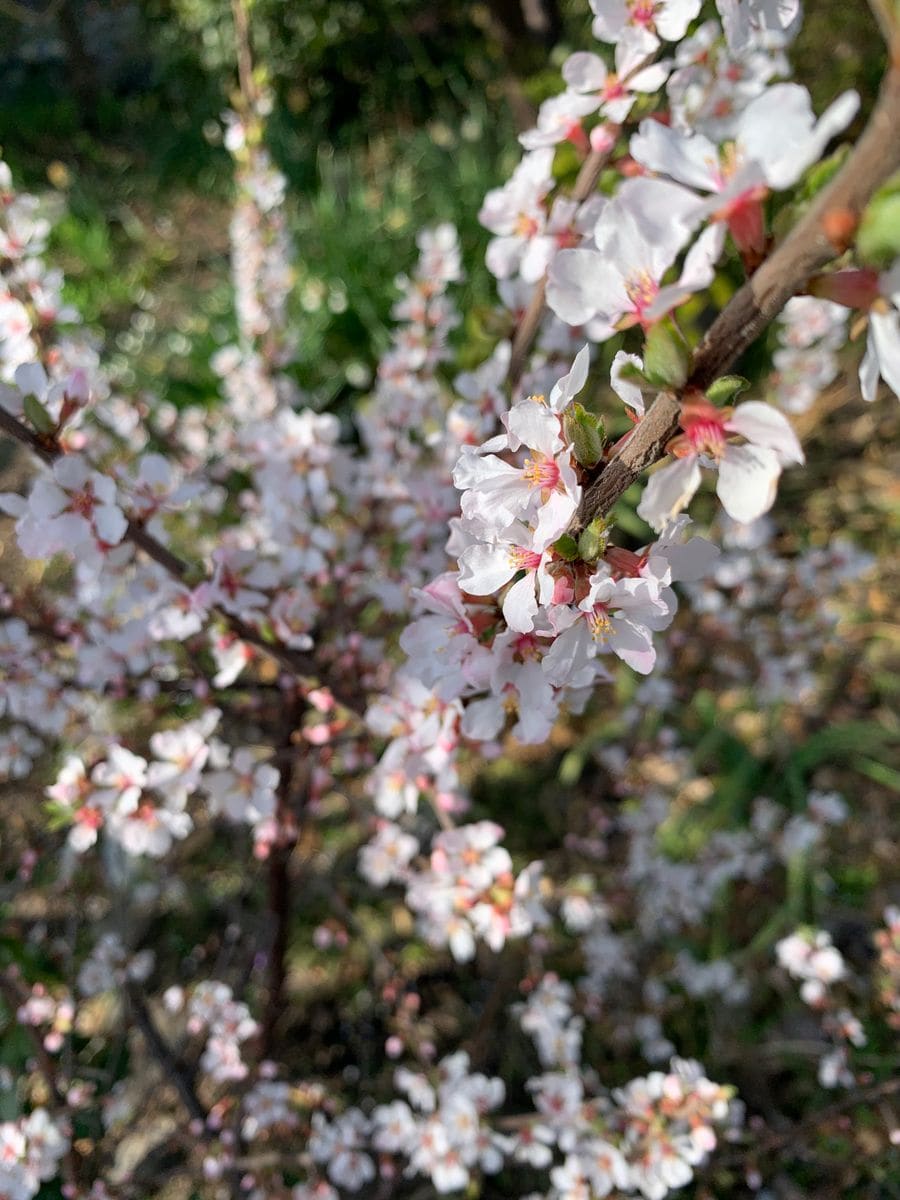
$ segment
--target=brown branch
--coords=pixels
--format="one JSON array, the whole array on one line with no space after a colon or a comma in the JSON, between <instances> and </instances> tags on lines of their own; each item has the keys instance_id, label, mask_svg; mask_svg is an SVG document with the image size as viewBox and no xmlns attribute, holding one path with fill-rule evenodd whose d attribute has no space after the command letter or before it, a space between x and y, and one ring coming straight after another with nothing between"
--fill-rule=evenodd
<instances>
[{"instance_id":1,"label":"brown branch","mask_svg":"<svg viewBox=\"0 0 900 1200\"><path fill-rule=\"evenodd\" d=\"M275 816L277 835L268 859L268 911L272 926L268 958L267 995L260 1038L261 1058L268 1058L272 1055L276 1025L282 1013L287 969L286 965L291 911L290 861L300 833L300 816L308 798L312 775L311 746L303 760L293 759L283 766L277 792ZM298 696L288 706L282 748L296 748L295 733L304 708Z\"/></svg>"},{"instance_id":2,"label":"brown branch","mask_svg":"<svg viewBox=\"0 0 900 1200\"><path fill-rule=\"evenodd\" d=\"M817 197L792 231L726 305L694 352L689 380L680 393L661 393L633 433L585 486L581 505L570 532L576 533L596 518L608 514L618 499L641 473L664 456L666 445L677 431L681 397L689 389L703 390L730 368L778 314L790 298L803 290L810 278L847 248L847 230L854 230L874 192L900 168L900 63L892 65L884 78L876 106L861 137L834 180Z\"/></svg>"},{"instance_id":3,"label":"brown branch","mask_svg":"<svg viewBox=\"0 0 900 1200\"><path fill-rule=\"evenodd\" d=\"M713 1157L710 1161L710 1166L715 1169L742 1164L747 1160L796 1143L803 1134L814 1132L830 1120L841 1115L858 1104L871 1104L883 1100L900 1092L900 1078L895 1077L864 1088L854 1089L829 1106L812 1113L784 1130L772 1131L761 1137L759 1141L729 1155Z\"/></svg>"},{"instance_id":4,"label":"brown branch","mask_svg":"<svg viewBox=\"0 0 900 1200\"><path fill-rule=\"evenodd\" d=\"M248 113L256 113L258 96L253 73L249 15L244 0L232 0L232 12L236 43L236 53L241 94Z\"/></svg>"},{"instance_id":5,"label":"brown branch","mask_svg":"<svg viewBox=\"0 0 900 1200\"><path fill-rule=\"evenodd\" d=\"M291 648L276 638L267 639L248 622L217 605L213 605L210 610L228 626L239 639L257 647L276 661L287 671L301 680L315 678L320 670L313 656ZM141 522L129 519L124 538L163 568L169 575L187 587L192 579L198 582L207 578L201 569L177 555L146 530ZM51 466L64 452L53 437L42 437L29 429L4 408L0 406L0 430L26 447L45 464ZM356 697L342 695L342 690L329 683L331 689L344 706L358 715Z\"/></svg>"},{"instance_id":6,"label":"brown branch","mask_svg":"<svg viewBox=\"0 0 900 1200\"><path fill-rule=\"evenodd\" d=\"M187 1066L176 1058L173 1052L157 1029L138 985L129 982L124 988L128 1003L151 1056L157 1061L167 1079L171 1082L192 1119L201 1123L204 1131L200 1136L206 1136L208 1114L196 1094L193 1075Z\"/></svg>"}]
</instances>

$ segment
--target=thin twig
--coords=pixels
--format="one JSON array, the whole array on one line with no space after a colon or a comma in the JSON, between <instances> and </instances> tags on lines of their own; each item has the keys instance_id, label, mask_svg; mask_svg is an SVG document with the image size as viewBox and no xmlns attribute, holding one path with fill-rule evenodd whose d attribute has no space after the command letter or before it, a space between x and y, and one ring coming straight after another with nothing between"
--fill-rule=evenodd
<instances>
[{"instance_id":1,"label":"thin twig","mask_svg":"<svg viewBox=\"0 0 900 1200\"><path fill-rule=\"evenodd\" d=\"M208 1115L195 1092L193 1074L185 1064L178 1060L156 1027L139 987L133 983L125 984L125 993L136 1023L152 1056L160 1066L165 1076L173 1085L192 1120L200 1122L205 1132Z\"/></svg>"},{"instance_id":2,"label":"thin twig","mask_svg":"<svg viewBox=\"0 0 900 1200\"><path fill-rule=\"evenodd\" d=\"M312 655L293 649L275 637L265 638L249 623L218 605L213 605L210 610L228 626L239 639L257 647L276 661L289 673L302 680L314 678L319 674L319 667ZM129 518L124 538L160 566L173 578L186 587L207 578L201 568L190 563L172 551L151 534L141 522ZM51 466L64 454L56 439L37 435L5 409L0 406L0 430L26 447L46 465ZM329 682L329 686L344 707L358 715L357 701Z\"/></svg>"},{"instance_id":3,"label":"thin twig","mask_svg":"<svg viewBox=\"0 0 900 1200\"><path fill-rule=\"evenodd\" d=\"M275 819L277 829L276 840L270 851L268 863L268 909L272 930L268 959L268 989L262 1024L260 1042L262 1058L272 1057L275 1029L282 1012L291 911L290 861L299 837L301 814L308 798L312 772L312 747L308 747L305 758L289 760L283 767L277 792ZM304 707L296 695L288 707L282 748L295 747L294 735Z\"/></svg>"},{"instance_id":4,"label":"thin twig","mask_svg":"<svg viewBox=\"0 0 900 1200\"><path fill-rule=\"evenodd\" d=\"M711 1166L717 1169L722 1167L739 1165L747 1160L796 1143L802 1135L818 1129L833 1118L841 1115L858 1104L874 1104L900 1092L900 1078L895 1077L867 1087L850 1091L834 1103L809 1115L785 1130L771 1131L754 1143L730 1155L718 1156L711 1161Z\"/></svg>"},{"instance_id":5,"label":"thin twig","mask_svg":"<svg viewBox=\"0 0 900 1200\"><path fill-rule=\"evenodd\" d=\"M240 89L245 106L251 112L255 112L257 100L257 91L253 73L249 17L244 0L232 0L232 10L236 44L236 52Z\"/></svg>"}]
</instances>

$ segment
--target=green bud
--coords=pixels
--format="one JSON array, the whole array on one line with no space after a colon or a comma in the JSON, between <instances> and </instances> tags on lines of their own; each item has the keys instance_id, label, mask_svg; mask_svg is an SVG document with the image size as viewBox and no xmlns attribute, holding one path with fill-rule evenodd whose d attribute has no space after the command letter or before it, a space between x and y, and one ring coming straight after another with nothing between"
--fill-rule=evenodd
<instances>
[{"instance_id":1,"label":"green bud","mask_svg":"<svg viewBox=\"0 0 900 1200\"><path fill-rule=\"evenodd\" d=\"M55 424L44 406L32 395L25 395L23 402L23 407L25 415L36 430L42 434L49 434L54 430Z\"/></svg>"},{"instance_id":2,"label":"green bud","mask_svg":"<svg viewBox=\"0 0 900 1200\"><path fill-rule=\"evenodd\" d=\"M258 623L258 629L262 640L268 644L273 644L278 641L277 635L273 625L266 618Z\"/></svg>"},{"instance_id":3,"label":"green bud","mask_svg":"<svg viewBox=\"0 0 900 1200\"><path fill-rule=\"evenodd\" d=\"M578 543L575 538L568 534L563 534L553 545L554 552L560 557L566 561L574 561L578 559L579 555L579 548Z\"/></svg>"},{"instance_id":4,"label":"green bud","mask_svg":"<svg viewBox=\"0 0 900 1200\"><path fill-rule=\"evenodd\" d=\"M900 253L900 190L877 194L866 210L858 230L856 244L860 259L871 266L888 266Z\"/></svg>"},{"instance_id":5,"label":"green bud","mask_svg":"<svg viewBox=\"0 0 900 1200\"><path fill-rule=\"evenodd\" d=\"M599 559L605 552L608 544L609 528L604 518L598 517L593 521L582 531L578 540L578 552L581 559L586 562L593 562Z\"/></svg>"},{"instance_id":6,"label":"green bud","mask_svg":"<svg viewBox=\"0 0 900 1200\"><path fill-rule=\"evenodd\" d=\"M841 145L831 155L814 164L807 172L801 183L799 191L799 200L807 201L813 198L826 187L843 165L850 152L850 147L846 145Z\"/></svg>"},{"instance_id":7,"label":"green bud","mask_svg":"<svg viewBox=\"0 0 900 1200\"><path fill-rule=\"evenodd\" d=\"M671 320L665 319L652 326L647 334L644 352L644 372L648 380L657 387L680 388L687 380L690 363L690 353L684 339Z\"/></svg>"},{"instance_id":8,"label":"green bud","mask_svg":"<svg viewBox=\"0 0 900 1200\"><path fill-rule=\"evenodd\" d=\"M708 400L717 406L730 404L737 396L749 388L750 384L748 380L738 375L728 375L718 378L707 390L706 395Z\"/></svg>"},{"instance_id":9,"label":"green bud","mask_svg":"<svg viewBox=\"0 0 900 1200\"><path fill-rule=\"evenodd\" d=\"M589 412L576 402L569 407L564 416L564 426L567 439L573 444L576 459L581 466L592 467L602 458L605 441L605 430L602 418Z\"/></svg>"}]
</instances>

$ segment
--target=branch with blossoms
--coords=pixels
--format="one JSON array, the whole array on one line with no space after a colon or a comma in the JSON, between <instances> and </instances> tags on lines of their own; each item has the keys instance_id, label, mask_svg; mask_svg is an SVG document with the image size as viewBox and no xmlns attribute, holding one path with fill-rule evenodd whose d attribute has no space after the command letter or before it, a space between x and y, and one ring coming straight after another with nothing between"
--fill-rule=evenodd
<instances>
[{"instance_id":1,"label":"branch with blossoms","mask_svg":"<svg viewBox=\"0 0 900 1200\"><path fill-rule=\"evenodd\" d=\"M582 502L572 530L576 533L597 518L606 516L621 496L642 473L665 456L667 447L678 430L684 401L704 394L720 375L728 371L777 316L791 297L803 292L818 271L846 251L866 207L878 188L900 169L900 67L892 66L883 79L878 102L862 135L834 180L823 190L782 243L767 257L715 320L692 355L686 381L681 389L660 394L630 437L585 482Z\"/></svg>"},{"instance_id":2,"label":"branch with blossoms","mask_svg":"<svg viewBox=\"0 0 900 1200\"><path fill-rule=\"evenodd\" d=\"M7 410L0 408L0 429L50 467L59 462L66 463L46 497L46 502L63 514L70 512L93 522L99 539L109 548L123 542L130 543L165 570L173 579L192 591L202 593L213 581L197 567L187 562L146 529L143 517L132 516L118 507L114 489L109 486L110 481L82 460L67 455L55 439L39 435ZM319 667L314 658L285 644L270 629L264 632L240 616L215 603L208 608L242 642L257 647L303 683L315 677ZM338 681L335 685L336 693L351 712L358 701L343 690Z\"/></svg>"}]
</instances>

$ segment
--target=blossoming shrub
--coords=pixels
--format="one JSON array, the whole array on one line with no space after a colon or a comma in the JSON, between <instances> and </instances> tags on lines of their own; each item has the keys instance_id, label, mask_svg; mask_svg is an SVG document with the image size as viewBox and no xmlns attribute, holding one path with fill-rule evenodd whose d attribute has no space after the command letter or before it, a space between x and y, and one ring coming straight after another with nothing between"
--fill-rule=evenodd
<instances>
[{"instance_id":1,"label":"blossoming shrub","mask_svg":"<svg viewBox=\"0 0 900 1200\"><path fill-rule=\"evenodd\" d=\"M46 809L11 818L4 900L14 933L0 945L5 1032L0 1196L96 1196L377 1197L455 1193L559 1199L756 1189L817 1125L817 1087L846 1093L818 1115L822 1126L870 1104L865 1160L844 1162L851 1182L885 1180L896 1134L887 1036L897 1023L896 908L854 938L825 927L829 854L851 826L851 800L828 787L828 765L850 757L874 783L896 789L896 771L877 757L892 734L877 724L830 724L836 623L864 589L873 559L838 534L816 544L781 536L775 503L781 481L803 476L802 416L847 365L848 307L867 344L857 371L863 402L900 385L894 193L878 190L900 166L897 67L855 147L819 162L856 117L858 98L845 92L817 118L805 89L785 80L800 4L720 0L714 15L695 0L592 0L594 45L562 64L563 90L543 103L512 179L490 191L481 210L498 297L495 348L473 371L458 369L463 320L453 296L466 268L453 226L422 230L412 273L398 278L393 340L351 428L300 392L290 372L298 341L287 312L295 261L283 178L264 146L267 94L242 62L240 103L223 119L237 179L231 243L238 340L215 355L221 402L206 408L151 405L145 422L104 368L102 345L63 301L63 279L44 254L50 227L42 202L0 174L0 429L33 452L37 473L0 499L24 567L2 596L0 770L16 796L29 776L44 787ZM732 368L773 322L765 366L748 379ZM798 1086L776 1093L777 1072L799 1042ZM556 148L567 141L582 160L568 188ZM695 499L710 471L718 500Z\"/></svg>"}]
</instances>

